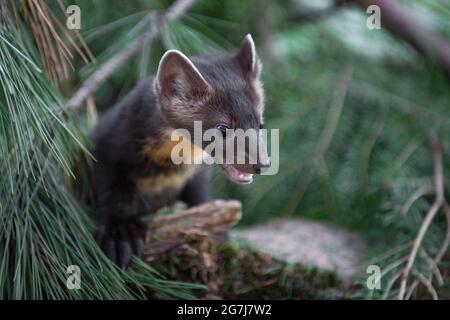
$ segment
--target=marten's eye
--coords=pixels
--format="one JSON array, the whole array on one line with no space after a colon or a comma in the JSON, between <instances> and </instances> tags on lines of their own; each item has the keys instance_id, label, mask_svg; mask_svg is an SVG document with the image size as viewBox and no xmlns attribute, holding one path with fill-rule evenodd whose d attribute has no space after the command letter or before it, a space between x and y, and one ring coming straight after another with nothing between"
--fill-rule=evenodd
<instances>
[{"instance_id":1,"label":"marten's eye","mask_svg":"<svg viewBox=\"0 0 450 320\"><path fill-rule=\"evenodd\" d=\"M228 126L221 124L217 125L216 127L221 133L224 138L226 137L227 130L230 129Z\"/></svg>"},{"instance_id":2,"label":"marten's eye","mask_svg":"<svg viewBox=\"0 0 450 320\"><path fill-rule=\"evenodd\" d=\"M262 124L260 124L259 129L263 129L264 127L264 125Z\"/></svg>"}]
</instances>

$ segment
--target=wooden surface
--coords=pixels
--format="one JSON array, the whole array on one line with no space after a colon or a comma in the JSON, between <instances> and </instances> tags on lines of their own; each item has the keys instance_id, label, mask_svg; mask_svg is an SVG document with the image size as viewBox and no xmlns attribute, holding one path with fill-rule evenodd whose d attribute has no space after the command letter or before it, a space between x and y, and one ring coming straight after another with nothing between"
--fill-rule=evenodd
<instances>
[{"instance_id":1,"label":"wooden surface","mask_svg":"<svg viewBox=\"0 0 450 320\"><path fill-rule=\"evenodd\" d=\"M234 200L216 200L178 212L174 214L160 215L156 216L148 221L148 232L144 249L144 255L146 260L151 260L156 256L160 254L166 253L178 247L193 241L203 241L218 233L228 230L239 222L241 218L241 202Z\"/></svg>"}]
</instances>

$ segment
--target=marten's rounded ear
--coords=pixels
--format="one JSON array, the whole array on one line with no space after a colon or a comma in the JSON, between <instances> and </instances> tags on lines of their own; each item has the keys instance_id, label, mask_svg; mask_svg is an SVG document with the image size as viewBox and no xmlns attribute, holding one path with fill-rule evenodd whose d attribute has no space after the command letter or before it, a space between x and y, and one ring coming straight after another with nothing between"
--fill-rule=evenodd
<instances>
[{"instance_id":1,"label":"marten's rounded ear","mask_svg":"<svg viewBox=\"0 0 450 320\"><path fill-rule=\"evenodd\" d=\"M255 45L251 35L247 34L242 43L239 51L236 56L237 59L245 75L249 75L255 78L259 77L262 67L261 63L256 53Z\"/></svg>"},{"instance_id":2,"label":"marten's rounded ear","mask_svg":"<svg viewBox=\"0 0 450 320\"><path fill-rule=\"evenodd\" d=\"M182 53L176 50L168 50L163 56L160 61L154 87L155 85L155 90L159 97L166 102L177 100L181 103L185 103L192 102L193 99L201 97L211 89L209 84L190 60Z\"/></svg>"}]
</instances>

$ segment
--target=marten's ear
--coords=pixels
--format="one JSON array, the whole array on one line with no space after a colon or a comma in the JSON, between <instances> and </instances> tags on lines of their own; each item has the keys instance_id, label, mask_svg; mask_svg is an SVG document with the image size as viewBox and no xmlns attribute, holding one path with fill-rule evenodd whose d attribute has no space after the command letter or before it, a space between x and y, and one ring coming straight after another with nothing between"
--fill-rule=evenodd
<instances>
[{"instance_id":1,"label":"marten's ear","mask_svg":"<svg viewBox=\"0 0 450 320\"><path fill-rule=\"evenodd\" d=\"M194 105L207 93L212 89L208 83L191 61L183 54L176 50L168 50L163 56L160 61L155 83L155 91L163 102L171 104L173 103L187 105Z\"/></svg>"},{"instance_id":2,"label":"marten's ear","mask_svg":"<svg viewBox=\"0 0 450 320\"><path fill-rule=\"evenodd\" d=\"M250 34L247 34L242 43L239 51L236 56L236 57L244 73L244 75L249 76L253 78L258 78L260 74L262 67L261 63L256 53L255 46L254 42Z\"/></svg>"}]
</instances>

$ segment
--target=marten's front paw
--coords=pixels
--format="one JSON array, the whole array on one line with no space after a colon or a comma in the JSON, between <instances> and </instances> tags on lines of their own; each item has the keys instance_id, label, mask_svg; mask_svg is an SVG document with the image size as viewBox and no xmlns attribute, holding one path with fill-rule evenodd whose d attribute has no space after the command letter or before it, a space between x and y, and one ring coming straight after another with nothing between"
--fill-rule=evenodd
<instances>
[{"instance_id":1,"label":"marten's front paw","mask_svg":"<svg viewBox=\"0 0 450 320\"><path fill-rule=\"evenodd\" d=\"M143 249L146 232L146 225L138 218L134 218L132 219L109 219L99 225L96 234L96 239L101 248L110 259L120 267L125 269L129 266L132 256L135 255L141 257Z\"/></svg>"}]
</instances>

